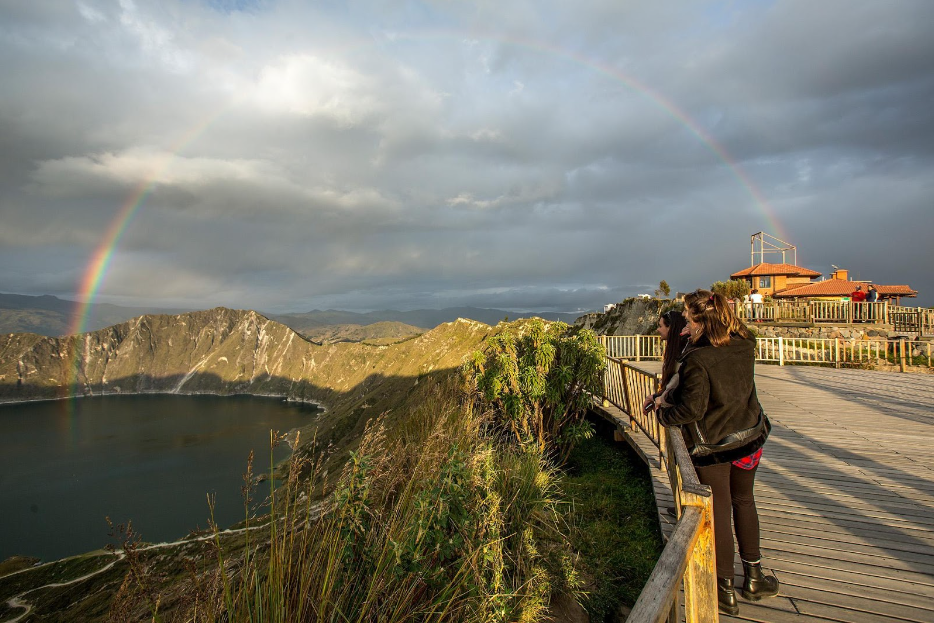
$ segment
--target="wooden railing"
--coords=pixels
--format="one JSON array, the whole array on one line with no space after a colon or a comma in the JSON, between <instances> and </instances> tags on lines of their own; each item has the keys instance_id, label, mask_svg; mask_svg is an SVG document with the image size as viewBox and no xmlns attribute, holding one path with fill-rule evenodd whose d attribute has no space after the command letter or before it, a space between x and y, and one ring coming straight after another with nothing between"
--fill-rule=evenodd
<instances>
[{"instance_id":1,"label":"wooden railing","mask_svg":"<svg viewBox=\"0 0 934 623\"><path fill-rule=\"evenodd\" d=\"M663 356L664 348L659 335L631 335L627 336L600 336L606 349L607 356L630 360L659 359Z\"/></svg>"},{"instance_id":2,"label":"wooden railing","mask_svg":"<svg viewBox=\"0 0 934 623\"><path fill-rule=\"evenodd\" d=\"M633 430L640 429L659 450L659 460L663 465L667 460L665 435L667 430L659 424L654 413L643 413L642 406L645 397L654 392L661 377L629 365L620 359L608 356L604 384L604 396L606 400L628 415Z\"/></svg>"},{"instance_id":3,"label":"wooden railing","mask_svg":"<svg viewBox=\"0 0 934 623\"><path fill-rule=\"evenodd\" d=\"M757 304L734 301L732 310L741 320L750 321L820 323L868 323L893 325L896 331L926 335L934 335L934 308L916 308L900 306L888 301L876 302L828 301L783 301L774 300Z\"/></svg>"},{"instance_id":4,"label":"wooden railing","mask_svg":"<svg viewBox=\"0 0 934 623\"><path fill-rule=\"evenodd\" d=\"M911 368L934 368L932 360L934 345L929 341L901 339L873 339L869 340L834 338L807 338L761 337L757 339L756 361L781 365L806 364L831 365L835 367L898 366L900 371L907 371ZM600 336L601 341L607 346L608 355L617 352L625 352L625 356L613 355L625 360L661 360L662 341L656 336ZM631 344L630 350L612 351L612 345ZM618 404L619 408L626 410L622 404Z\"/></svg>"},{"instance_id":5,"label":"wooden railing","mask_svg":"<svg viewBox=\"0 0 934 623\"><path fill-rule=\"evenodd\" d=\"M712 497L710 488L700 483L681 433L677 428L667 429L659 425L654 413L644 414L641 407L645 397L654 391L658 381L657 376L629 365L617 358L608 357L604 398L629 415L632 430L641 430L661 452L661 466L668 474L679 519L656 565L627 620L632 623L680 622L679 595L682 586L684 591L684 620L688 623L706 623L718 621L716 586Z\"/></svg>"}]
</instances>

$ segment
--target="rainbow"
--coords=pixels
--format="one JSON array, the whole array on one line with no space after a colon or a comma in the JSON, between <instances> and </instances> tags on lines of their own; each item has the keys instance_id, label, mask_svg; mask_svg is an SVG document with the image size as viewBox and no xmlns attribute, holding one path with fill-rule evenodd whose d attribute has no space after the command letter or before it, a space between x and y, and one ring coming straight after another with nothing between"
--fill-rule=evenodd
<instances>
[{"instance_id":1,"label":"rainbow","mask_svg":"<svg viewBox=\"0 0 934 623\"><path fill-rule=\"evenodd\" d=\"M225 112L233 107L231 102L183 134L144 180L136 185L111 222L105 234L95 249L79 283L78 300L67 335L73 336L73 351L72 358L68 365L68 375L65 391L72 397L79 395L77 389L81 351L81 335L85 333L91 308L112 261L121 239L146 199L155 187L161 176L172 163L176 155L196 139Z\"/></svg>"},{"instance_id":2,"label":"rainbow","mask_svg":"<svg viewBox=\"0 0 934 623\"><path fill-rule=\"evenodd\" d=\"M614 67L571 51L536 40L485 33L481 34L458 31L432 30L398 34L394 40L421 40L439 38L459 40L483 40L522 48L563 58L603 75L642 95L686 129L724 164L753 199L754 204L764 216L770 228L784 238L788 237L763 193L725 149L695 120L668 98L644 83ZM94 252L80 282L77 306L68 332L74 336L74 355L70 365L70 377L67 386L73 396L77 394L80 333L85 333L90 309L105 278L121 239L159 178L177 154L195 140L234 104L228 104L189 130L175 143L159 166L155 167L149 176L137 185L117 213ZM353 51L378 45L370 39L333 52L346 54Z\"/></svg>"}]
</instances>

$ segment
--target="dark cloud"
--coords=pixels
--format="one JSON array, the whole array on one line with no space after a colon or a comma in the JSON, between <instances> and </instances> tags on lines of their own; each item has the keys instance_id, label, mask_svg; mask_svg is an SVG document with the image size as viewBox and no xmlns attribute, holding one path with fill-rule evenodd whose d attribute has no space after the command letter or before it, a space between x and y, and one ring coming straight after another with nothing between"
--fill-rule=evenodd
<instances>
[{"instance_id":1,"label":"dark cloud","mask_svg":"<svg viewBox=\"0 0 934 623\"><path fill-rule=\"evenodd\" d=\"M880 283L910 283L930 305L934 282L925 267L929 248L934 82L934 41L925 31L934 14L929 2L623 3L367 3L320 7L300 2L78 2L72 4L13 2L0 9L0 291L71 296L112 224L142 195L117 245L99 294L102 299L132 305L252 307L274 312L328 308L374 309L473 305L511 309L578 310L651 290L663 278L677 291L708 285L747 265L749 235L762 229L798 245L800 263L827 274L831 262Z\"/></svg>"}]
</instances>

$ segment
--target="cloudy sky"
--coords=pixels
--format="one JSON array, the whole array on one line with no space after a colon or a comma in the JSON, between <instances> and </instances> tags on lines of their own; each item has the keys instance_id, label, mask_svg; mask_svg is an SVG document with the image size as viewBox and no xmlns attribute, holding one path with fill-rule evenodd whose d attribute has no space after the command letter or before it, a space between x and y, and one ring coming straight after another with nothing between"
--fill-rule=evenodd
<instances>
[{"instance_id":1,"label":"cloudy sky","mask_svg":"<svg viewBox=\"0 0 934 623\"><path fill-rule=\"evenodd\" d=\"M0 292L78 297L99 253L113 251L95 300L126 305L204 308L219 305L276 312L322 309L433 308L467 304L508 309L579 310L653 290L663 278L677 291L708 285L750 264L750 235L762 230L798 246L797 263L828 275L832 263L879 284L907 283L921 292L916 303L934 305L934 36L934 2L927 0L648 2L629 0L324 1L270 0L0 0Z\"/></svg>"}]
</instances>

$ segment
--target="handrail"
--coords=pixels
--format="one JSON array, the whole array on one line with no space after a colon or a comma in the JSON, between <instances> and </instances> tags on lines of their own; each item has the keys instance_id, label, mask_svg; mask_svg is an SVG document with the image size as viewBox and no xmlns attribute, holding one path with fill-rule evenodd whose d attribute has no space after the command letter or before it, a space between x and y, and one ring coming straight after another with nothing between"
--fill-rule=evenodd
<instances>
[{"instance_id":1,"label":"handrail","mask_svg":"<svg viewBox=\"0 0 934 623\"><path fill-rule=\"evenodd\" d=\"M772 300L767 302L757 303L738 301L733 301L732 308L738 318L748 321L786 321L816 323L880 323L895 326L896 330L922 335L934 333L934 308L908 307L897 305L889 301L869 302L858 302L843 300L822 300L800 301Z\"/></svg>"},{"instance_id":2,"label":"handrail","mask_svg":"<svg viewBox=\"0 0 934 623\"><path fill-rule=\"evenodd\" d=\"M882 364L897 365L902 372L911 367L921 367L934 368L934 345L927 340L890 339L758 337L757 341L756 360L760 362L777 363L782 366L792 364L824 364L836 367L876 365ZM661 358L653 341L636 341L631 338L652 336L599 336L613 360L657 360ZM625 355L618 355L620 344L634 345ZM616 404L620 408L628 412L622 404Z\"/></svg>"},{"instance_id":3,"label":"handrail","mask_svg":"<svg viewBox=\"0 0 934 623\"><path fill-rule=\"evenodd\" d=\"M634 623L678 622L678 592L683 585L685 621L689 623L716 622L718 618L714 556L713 503L710 488L700 483L679 429L660 426L654 414L643 414L641 407L644 398L657 387L658 376L629 365L618 358L608 357L604 397L629 415L632 428L641 430L661 452L660 463L668 474L679 517L676 527L627 620Z\"/></svg>"},{"instance_id":4,"label":"handrail","mask_svg":"<svg viewBox=\"0 0 934 623\"><path fill-rule=\"evenodd\" d=\"M638 427L662 452L664 445L664 427L660 426L653 413L647 414L642 411L642 402L646 396L654 392L661 377L626 364L622 359L607 356L607 370L605 376L605 399L630 416L630 422L633 429ZM667 457L660 456L663 462Z\"/></svg>"}]
</instances>

